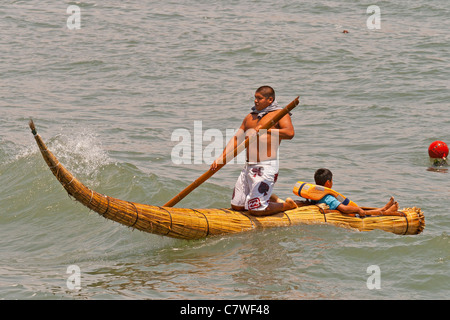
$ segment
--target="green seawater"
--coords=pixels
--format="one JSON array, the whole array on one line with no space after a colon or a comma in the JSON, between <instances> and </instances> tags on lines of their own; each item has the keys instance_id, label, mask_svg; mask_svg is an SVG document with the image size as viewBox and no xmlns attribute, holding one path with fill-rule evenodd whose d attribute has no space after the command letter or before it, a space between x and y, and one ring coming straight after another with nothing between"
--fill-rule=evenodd
<instances>
[{"instance_id":1,"label":"green seawater","mask_svg":"<svg viewBox=\"0 0 450 320\"><path fill-rule=\"evenodd\" d=\"M444 170L429 170L428 145L437 139L450 143L449 91L450 51L448 8L447 1L381 2L381 29L368 30L368 3L360 1L116 1L82 1L77 3L46 1L10 1L0 4L0 258L0 299L94 299L231 299L235 300L372 299L449 299L450 174ZM44 163L27 124L32 117L40 134L61 162L90 188L112 197L161 206L209 168L207 147L213 142L208 132L225 141L227 131L237 129L252 106L254 90L262 85L274 86L279 104L285 105L300 95L300 105L291 112L296 134L293 140L281 143L279 177L274 191L281 197L293 196L292 189L297 180L312 182L315 169L325 166L334 172L334 188L363 206L382 206L393 195L401 207L420 207L425 214L426 226L421 235L401 236L380 231L362 232L323 225L273 229L194 241L176 240L133 230L103 218L71 199ZM231 162L176 206L195 208L228 207L235 181L243 165ZM180 142L174 133L183 130L191 135L184 143L191 148L191 163L175 164L172 152ZM81 29L70 30L67 25L69 3L80 7ZM79 267L80 289L71 289L71 266ZM371 266L378 266L379 289L371 287ZM200 158L194 151L194 141L200 141ZM196 121L203 126L199 136L194 134Z\"/></svg>"}]
</instances>

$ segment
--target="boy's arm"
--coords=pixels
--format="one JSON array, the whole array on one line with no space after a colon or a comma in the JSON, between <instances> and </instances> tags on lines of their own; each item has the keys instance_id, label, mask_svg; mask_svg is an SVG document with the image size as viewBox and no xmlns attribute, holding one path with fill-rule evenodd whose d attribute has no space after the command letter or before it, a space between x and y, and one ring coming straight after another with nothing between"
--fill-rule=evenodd
<instances>
[{"instance_id":1,"label":"boy's arm","mask_svg":"<svg viewBox=\"0 0 450 320\"><path fill-rule=\"evenodd\" d=\"M365 214L364 210L359 207L345 205L338 201L335 197L331 195L327 195L322 199L324 203L328 205L331 211L332 210L337 210L345 214L358 214L361 216L365 216Z\"/></svg>"},{"instance_id":2,"label":"boy's arm","mask_svg":"<svg viewBox=\"0 0 450 320\"><path fill-rule=\"evenodd\" d=\"M362 208L348 205L345 205L341 203L337 208L340 212L347 214L358 214L361 216L365 216L365 213L363 209Z\"/></svg>"}]
</instances>

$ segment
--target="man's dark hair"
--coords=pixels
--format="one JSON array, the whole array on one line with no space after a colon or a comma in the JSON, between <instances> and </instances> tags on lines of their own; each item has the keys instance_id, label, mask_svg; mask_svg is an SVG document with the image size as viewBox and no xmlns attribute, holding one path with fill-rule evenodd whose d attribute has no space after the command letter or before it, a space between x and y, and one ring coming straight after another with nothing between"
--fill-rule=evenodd
<instances>
[{"instance_id":1,"label":"man's dark hair","mask_svg":"<svg viewBox=\"0 0 450 320\"><path fill-rule=\"evenodd\" d=\"M269 86L261 86L255 91L259 93L260 93L266 98L272 97L274 101L275 99L275 92L273 88Z\"/></svg>"},{"instance_id":2,"label":"man's dark hair","mask_svg":"<svg viewBox=\"0 0 450 320\"><path fill-rule=\"evenodd\" d=\"M332 173L329 169L323 168L321 168L317 170L314 175L315 183L318 185L325 185L326 181L330 180L331 182L332 178Z\"/></svg>"}]
</instances>

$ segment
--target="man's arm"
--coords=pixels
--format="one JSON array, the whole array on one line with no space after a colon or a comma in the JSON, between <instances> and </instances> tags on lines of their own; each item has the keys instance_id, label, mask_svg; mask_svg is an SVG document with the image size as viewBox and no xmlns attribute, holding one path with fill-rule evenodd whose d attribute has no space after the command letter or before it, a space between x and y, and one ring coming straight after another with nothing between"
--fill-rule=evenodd
<instances>
[{"instance_id":1,"label":"man's arm","mask_svg":"<svg viewBox=\"0 0 450 320\"><path fill-rule=\"evenodd\" d=\"M293 138L295 134L294 128L289 114L286 114L278 123L278 125L268 130L268 132L275 133L273 132L278 131L278 136L280 140L285 140L283 139L289 140Z\"/></svg>"},{"instance_id":2,"label":"man's arm","mask_svg":"<svg viewBox=\"0 0 450 320\"><path fill-rule=\"evenodd\" d=\"M210 167L210 170L214 171L221 162L223 162L223 158L230 152L234 150L245 138L245 122L247 118L247 116L243 121L241 125L234 136L230 139L223 151L221 155L215 160L213 162ZM237 156L237 154L233 154L233 157Z\"/></svg>"}]
</instances>

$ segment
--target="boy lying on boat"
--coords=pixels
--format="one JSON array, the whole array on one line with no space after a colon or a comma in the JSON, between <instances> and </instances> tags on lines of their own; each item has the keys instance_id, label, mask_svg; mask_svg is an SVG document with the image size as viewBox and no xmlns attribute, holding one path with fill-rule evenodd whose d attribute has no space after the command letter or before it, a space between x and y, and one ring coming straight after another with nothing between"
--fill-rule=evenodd
<instances>
[{"instance_id":1,"label":"boy lying on boat","mask_svg":"<svg viewBox=\"0 0 450 320\"><path fill-rule=\"evenodd\" d=\"M392 196L388 202L383 208L376 208L364 209L358 206L357 204L346 198L337 192L331 189L333 184L332 176L332 172L324 168L316 170L314 177L316 185L300 182L295 185L293 193L307 199L306 201L295 201L299 205L307 205L324 203L328 206L330 210L337 210L345 214L357 215L361 217L368 215L398 215L398 204ZM281 201L274 196L271 200L275 201Z\"/></svg>"}]
</instances>

